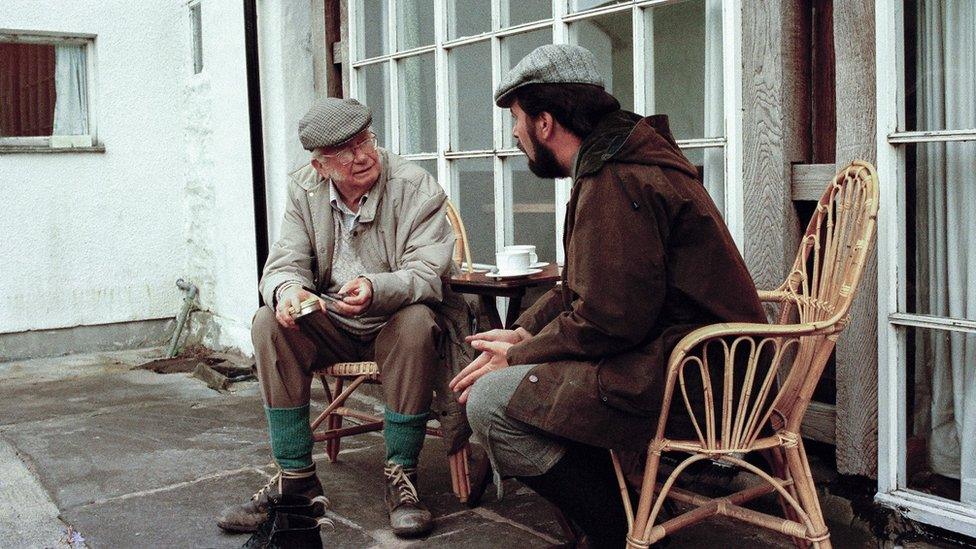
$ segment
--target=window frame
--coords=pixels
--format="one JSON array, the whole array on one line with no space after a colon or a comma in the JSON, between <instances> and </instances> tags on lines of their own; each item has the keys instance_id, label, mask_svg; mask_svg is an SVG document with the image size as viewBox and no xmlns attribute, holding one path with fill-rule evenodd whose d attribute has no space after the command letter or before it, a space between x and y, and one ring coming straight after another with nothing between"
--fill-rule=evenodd
<instances>
[{"instance_id":1,"label":"window frame","mask_svg":"<svg viewBox=\"0 0 976 549\"><path fill-rule=\"evenodd\" d=\"M346 32L349 82L348 97L361 98L359 69L385 62L389 68L389 108L386 114L391 130L386 146L393 151L400 151L400 138L397 123L399 119L399 88L398 59L434 52L435 78L436 151L419 154L403 154L404 158L415 160L437 160L437 179L449 197L456 200L459 194L458 182L451 176L450 162L461 158L488 157L493 159L495 234L495 249L501 249L514 234L511 179L506 171L506 158L524 154L516 148L503 146L506 110L492 104L492 149L473 151L451 151L451 110L449 84L449 56L453 48L483 41L490 42L492 92L501 81L501 40L505 37L547 28L552 30L552 43L570 43L569 24L602 15L624 11L631 11L634 77L634 111L642 114L645 108L645 78L638 78L645 69L645 10L652 7L681 3L683 0L633 0L571 13L569 0L552 0L552 17L501 29L503 8L510 0L492 0L491 5L491 24L489 32L447 40L448 20L448 0L434 0L434 44L397 52L397 16L399 0L388 0L386 27L390 50L383 55L359 59L359 26L361 0L349 0ZM718 148L723 149L725 220L735 242L743 250L744 236L741 64L741 0L722 0L722 79L724 91L722 136L677 140L682 150ZM557 263L564 263L565 255L562 245L563 222L572 182L570 178L556 179L554 213Z\"/></svg>"},{"instance_id":2,"label":"window frame","mask_svg":"<svg viewBox=\"0 0 976 549\"><path fill-rule=\"evenodd\" d=\"M41 152L104 152L104 147L99 143L97 135L97 103L92 92L96 87L95 58L95 35L85 34L75 34L35 31L20 31L0 28L0 42L51 45L77 45L84 46L85 56L85 94L88 110L88 135L91 139L91 144L82 146L62 146L52 145L52 136L8 137L0 136L0 153Z\"/></svg>"},{"instance_id":3,"label":"window frame","mask_svg":"<svg viewBox=\"0 0 976 549\"><path fill-rule=\"evenodd\" d=\"M905 78L904 0L875 3L877 144L878 174L882 187L878 224L878 421L878 491L874 499L884 505L901 510L911 519L970 536L976 536L976 507L909 489L907 475L907 412L904 405L907 397L906 327L976 333L976 322L907 312L907 246L903 237L906 233L906 144L917 143L976 141L976 128L929 131L906 131Z\"/></svg>"}]
</instances>

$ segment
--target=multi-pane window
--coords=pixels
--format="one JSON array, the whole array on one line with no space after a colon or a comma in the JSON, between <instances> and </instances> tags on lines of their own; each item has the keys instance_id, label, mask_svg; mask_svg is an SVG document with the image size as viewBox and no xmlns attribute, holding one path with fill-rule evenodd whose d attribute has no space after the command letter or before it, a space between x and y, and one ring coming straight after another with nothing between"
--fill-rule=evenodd
<instances>
[{"instance_id":1,"label":"multi-pane window","mask_svg":"<svg viewBox=\"0 0 976 549\"><path fill-rule=\"evenodd\" d=\"M0 110L0 146L45 146L56 147L91 146L88 94L88 41L34 36L0 34Z\"/></svg>"},{"instance_id":2,"label":"multi-pane window","mask_svg":"<svg viewBox=\"0 0 976 549\"><path fill-rule=\"evenodd\" d=\"M526 157L514 146L510 112L494 106L491 95L505 73L533 49L549 43L574 43L589 48L597 58L609 89L625 108L642 114L669 113L673 132L690 160L701 169L704 182L721 209L724 205L726 126L723 88L725 47L722 38L723 5L721 0L653 0L617 2L570 0L354 0L350 2L350 93L373 109L374 129L382 146L418 162L436 176L461 211L477 262L493 262L495 250L507 244L535 244L541 261L562 260L561 229L570 182L540 180L528 170Z\"/></svg>"},{"instance_id":3,"label":"multi-pane window","mask_svg":"<svg viewBox=\"0 0 976 549\"><path fill-rule=\"evenodd\" d=\"M902 498L942 507L933 517L964 513L976 520L976 222L976 104L976 2L948 2L937 0L902 0L880 14L879 21L891 21L890 27L880 29L894 38L896 56L889 65L879 61L879 93L883 95L886 66L903 83L897 93L890 93L892 107L880 113L879 123L884 129L888 120L897 121L879 155L882 190L882 234L892 235L880 241L879 256L882 304L887 301L887 329L882 331L883 377L890 367L892 385L901 396L887 401L888 412L899 425L896 436L885 439L896 459L880 465L890 473L881 477L881 492L902 492Z\"/></svg>"}]
</instances>

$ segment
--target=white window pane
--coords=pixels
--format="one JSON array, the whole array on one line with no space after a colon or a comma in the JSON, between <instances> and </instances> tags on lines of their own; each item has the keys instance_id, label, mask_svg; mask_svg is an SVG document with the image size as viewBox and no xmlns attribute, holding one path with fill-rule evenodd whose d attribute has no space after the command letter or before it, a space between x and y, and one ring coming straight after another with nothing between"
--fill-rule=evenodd
<instances>
[{"instance_id":1,"label":"white window pane","mask_svg":"<svg viewBox=\"0 0 976 549\"><path fill-rule=\"evenodd\" d=\"M625 2L630 0L569 0L570 10L572 12L576 12Z\"/></svg>"},{"instance_id":2,"label":"white window pane","mask_svg":"<svg viewBox=\"0 0 976 549\"><path fill-rule=\"evenodd\" d=\"M495 260L495 233L493 163L493 158L472 158L451 161L452 177L456 183L458 191L456 202L470 242L472 257L475 262L493 264Z\"/></svg>"},{"instance_id":3,"label":"white window pane","mask_svg":"<svg viewBox=\"0 0 976 549\"><path fill-rule=\"evenodd\" d=\"M380 146L390 147L389 94L390 81L389 74L389 65L385 61L358 69L359 83L359 100L371 109L373 117L372 127Z\"/></svg>"},{"instance_id":4,"label":"white window pane","mask_svg":"<svg viewBox=\"0 0 976 549\"><path fill-rule=\"evenodd\" d=\"M540 179L529 170L525 156L506 158L506 174L511 184L514 227L513 235L514 241L508 244L536 245L536 251L540 261L551 262L556 261L555 202L555 182L551 179Z\"/></svg>"},{"instance_id":5,"label":"white window pane","mask_svg":"<svg viewBox=\"0 0 976 549\"><path fill-rule=\"evenodd\" d=\"M550 29L546 28L505 37L501 39L501 64L502 74L505 74L528 54L538 47L552 43L552 33ZM503 123L505 127L503 141L503 147L508 148L515 146L512 135L512 117L506 112L503 116Z\"/></svg>"},{"instance_id":6,"label":"white window pane","mask_svg":"<svg viewBox=\"0 0 976 549\"><path fill-rule=\"evenodd\" d=\"M436 152L435 69L434 54L430 53L398 60L399 86L399 114L400 154L406 154L428 152Z\"/></svg>"},{"instance_id":7,"label":"white window pane","mask_svg":"<svg viewBox=\"0 0 976 549\"><path fill-rule=\"evenodd\" d=\"M646 114L660 113L669 115L672 132L677 139L686 139L723 136L724 131L723 106L721 0L694 0L686 2L649 9L645 12L645 57L652 70L646 71Z\"/></svg>"},{"instance_id":8,"label":"white window pane","mask_svg":"<svg viewBox=\"0 0 976 549\"><path fill-rule=\"evenodd\" d=\"M447 0L448 39L453 39L480 34L491 31L491 2L484 0Z\"/></svg>"},{"instance_id":9,"label":"white window pane","mask_svg":"<svg viewBox=\"0 0 976 549\"><path fill-rule=\"evenodd\" d=\"M512 0L503 4L502 17L502 27L510 27L551 18L552 16L552 4L550 0Z\"/></svg>"},{"instance_id":10,"label":"white window pane","mask_svg":"<svg viewBox=\"0 0 976 549\"><path fill-rule=\"evenodd\" d=\"M397 32L398 50L402 51L418 47L434 44L434 0L410 0L408 1L401 1L397 3Z\"/></svg>"},{"instance_id":11,"label":"white window pane","mask_svg":"<svg viewBox=\"0 0 976 549\"><path fill-rule=\"evenodd\" d=\"M489 40L454 48L450 53L450 90L452 99L450 116L451 130L451 149L456 151L465 150L483 150L493 148L492 117L493 92L491 86L491 72L485 68L491 65L491 48Z\"/></svg>"},{"instance_id":12,"label":"white window pane","mask_svg":"<svg viewBox=\"0 0 976 549\"><path fill-rule=\"evenodd\" d=\"M718 210L725 216L724 201L725 191L724 148L708 148L706 149L686 149L681 151L691 163L696 166L701 177L702 181Z\"/></svg>"},{"instance_id":13,"label":"white window pane","mask_svg":"<svg viewBox=\"0 0 976 549\"><path fill-rule=\"evenodd\" d=\"M976 142L909 144L906 149L907 167L907 205L906 209L908 281L908 312L971 320L976 320L976 240L976 226L973 222L973 214L976 210Z\"/></svg>"},{"instance_id":14,"label":"white window pane","mask_svg":"<svg viewBox=\"0 0 976 549\"><path fill-rule=\"evenodd\" d=\"M417 165L423 169L429 174L436 179L437 175L437 163L436 159L425 159L421 160L411 160L411 162Z\"/></svg>"},{"instance_id":15,"label":"white window pane","mask_svg":"<svg viewBox=\"0 0 976 549\"><path fill-rule=\"evenodd\" d=\"M907 420L905 440L900 441L901 447L909 450L907 482L909 488L925 493L970 505L976 505L976 454L972 450L976 441L976 428L972 413L967 411L973 401L972 369L976 363L976 334L920 328L905 328L905 346L907 365L905 411Z\"/></svg>"},{"instance_id":16,"label":"white window pane","mask_svg":"<svg viewBox=\"0 0 976 549\"><path fill-rule=\"evenodd\" d=\"M359 0L357 7L358 22L357 33L358 40L357 51L359 59L371 58L390 53L390 43L388 29L389 0Z\"/></svg>"},{"instance_id":17,"label":"white window pane","mask_svg":"<svg viewBox=\"0 0 976 549\"><path fill-rule=\"evenodd\" d=\"M909 0L905 2L906 64L906 129L911 130L943 130L976 128L976 48L976 1L951 2L928 0Z\"/></svg>"},{"instance_id":18,"label":"white window pane","mask_svg":"<svg viewBox=\"0 0 976 549\"><path fill-rule=\"evenodd\" d=\"M606 90L617 98L624 109L633 110L633 43L631 11L626 10L574 22L570 27L571 42L589 49L595 56L603 77L608 86Z\"/></svg>"}]
</instances>

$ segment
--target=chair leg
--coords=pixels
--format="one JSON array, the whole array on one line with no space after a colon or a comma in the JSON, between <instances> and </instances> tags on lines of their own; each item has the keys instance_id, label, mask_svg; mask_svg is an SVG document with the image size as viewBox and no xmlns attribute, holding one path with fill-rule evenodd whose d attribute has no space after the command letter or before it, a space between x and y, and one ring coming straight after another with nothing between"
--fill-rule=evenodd
<instances>
[{"instance_id":1,"label":"chair leg","mask_svg":"<svg viewBox=\"0 0 976 549\"><path fill-rule=\"evenodd\" d=\"M651 450L648 455L639 499L631 529L630 538L634 540L645 540L644 535L656 498L656 491L657 475L662 454L658 451ZM637 549L639 545L633 545L628 539L628 548Z\"/></svg>"},{"instance_id":2,"label":"chair leg","mask_svg":"<svg viewBox=\"0 0 976 549\"><path fill-rule=\"evenodd\" d=\"M786 459L782 447L775 447L762 452L763 456L769 464L774 477L787 480L791 477L786 463ZM792 521L801 522L801 520L795 509L780 495L778 495L778 500L785 518ZM807 549L809 546L809 541L791 536L791 540L798 549ZM789 494L795 499L797 498L795 487L791 485L785 488Z\"/></svg>"},{"instance_id":3,"label":"chair leg","mask_svg":"<svg viewBox=\"0 0 976 549\"><path fill-rule=\"evenodd\" d=\"M326 441L326 451L329 461L333 463L337 461L341 439L339 437ZM342 428L343 419L340 414L332 413L327 420L327 430L331 430ZM336 378L333 394L337 398L342 393L343 383L343 378Z\"/></svg>"},{"instance_id":4,"label":"chair leg","mask_svg":"<svg viewBox=\"0 0 976 549\"><path fill-rule=\"evenodd\" d=\"M816 533L825 533L829 535L818 499L815 485L813 481L803 443L801 438L795 447L784 448L787 465L796 489L796 493L799 503L807 514ZM832 545L828 537L820 541L811 542L813 547L817 549L831 549Z\"/></svg>"}]
</instances>

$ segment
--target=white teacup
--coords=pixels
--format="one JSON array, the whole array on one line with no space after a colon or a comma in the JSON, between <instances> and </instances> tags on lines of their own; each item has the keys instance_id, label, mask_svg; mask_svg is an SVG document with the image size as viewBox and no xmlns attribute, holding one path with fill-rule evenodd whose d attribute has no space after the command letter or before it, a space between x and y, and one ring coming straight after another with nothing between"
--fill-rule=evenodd
<instances>
[{"instance_id":1,"label":"white teacup","mask_svg":"<svg viewBox=\"0 0 976 549\"><path fill-rule=\"evenodd\" d=\"M530 265L538 263L538 257L536 253L536 245L509 245L504 248L505 251L524 251L529 253L530 260Z\"/></svg>"},{"instance_id":2,"label":"white teacup","mask_svg":"<svg viewBox=\"0 0 976 549\"><path fill-rule=\"evenodd\" d=\"M528 251L522 250L506 250L508 249L496 253L496 263L499 274L508 275L523 274L529 271L530 261L530 255Z\"/></svg>"}]
</instances>

